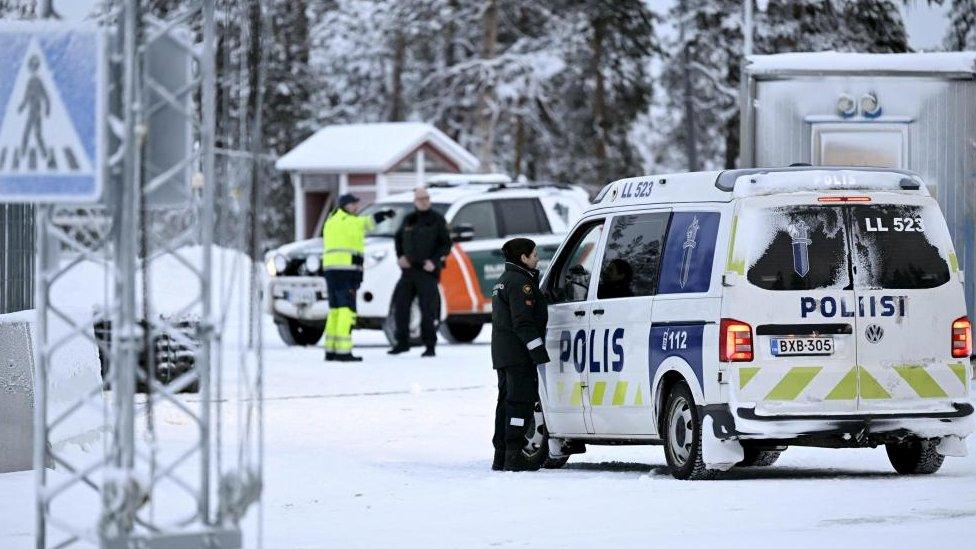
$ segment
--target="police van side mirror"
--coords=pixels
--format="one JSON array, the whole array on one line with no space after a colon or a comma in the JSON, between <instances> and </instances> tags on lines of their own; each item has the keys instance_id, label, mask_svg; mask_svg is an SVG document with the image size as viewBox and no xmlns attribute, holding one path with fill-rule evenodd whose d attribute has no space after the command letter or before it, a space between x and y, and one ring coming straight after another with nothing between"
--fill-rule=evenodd
<instances>
[{"instance_id":1,"label":"police van side mirror","mask_svg":"<svg viewBox=\"0 0 976 549\"><path fill-rule=\"evenodd\" d=\"M737 275L736 271L726 271L722 277L722 282L723 286L727 287L734 286Z\"/></svg>"},{"instance_id":2,"label":"police van side mirror","mask_svg":"<svg viewBox=\"0 0 976 549\"><path fill-rule=\"evenodd\" d=\"M469 224L459 224L451 228L451 237L454 242L467 242L474 239L474 228Z\"/></svg>"}]
</instances>

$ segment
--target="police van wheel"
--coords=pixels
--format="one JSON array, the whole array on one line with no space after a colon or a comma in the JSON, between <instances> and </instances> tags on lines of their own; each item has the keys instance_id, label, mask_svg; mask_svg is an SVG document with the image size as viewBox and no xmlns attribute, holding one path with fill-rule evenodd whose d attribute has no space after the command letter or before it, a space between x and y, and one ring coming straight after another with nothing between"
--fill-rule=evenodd
<instances>
[{"instance_id":1,"label":"police van wheel","mask_svg":"<svg viewBox=\"0 0 976 549\"><path fill-rule=\"evenodd\" d=\"M782 450L765 450L760 448L750 447L744 447L744 459L735 465L741 467L760 467L771 466L777 461L781 454Z\"/></svg>"},{"instance_id":2,"label":"police van wheel","mask_svg":"<svg viewBox=\"0 0 976 549\"><path fill-rule=\"evenodd\" d=\"M440 333L448 342L453 344L460 343L469 343L476 339L482 330L483 324L479 323L475 323L446 321L440 327Z\"/></svg>"},{"instance_id":3,"label":"police van wheel","mask_svg":"<svg viewBox=\"0 0 976 549\"><path fill-rule=\"evenodd\" d=\"M704 480L714 478L716 471L706 468L702 457L701 440L701 421L691 392L685 382L679 382L673 386L667 400L665 422L664 420L665 456L673 476L680 480Z\"/></svg>"},{"instance_id":4,"label":"police van wheel","mask_svg":"<svg viewBox=\"0 0 976 549\"><path fill-rule=\"evenodd\" d=\"M886 451L893 468L901 475L933 474L939 470L945 458L936 451L938 441L922 440L914 440L902 442L886 444Z\"/></svg>"},{"instance_id":5,"label":"police van wheel","mask_svg":"<svg viewBox=\"0 0 976 549\"><path fill-rule=\"evenodd\" d=\"M288 346L307 346L314 345L320 340L325 329L323 320L319 325L304 324L294 319L282 317L275 317L275 324L281 338Z\"/></svg>"},{"instance_id":6,"label":"police van wheel","mask_svg":"<svg viewBox=\"0 0 976 549\"><path fill-rule=\"evenodd\" d=\"M536 470L540 468L553 469L562 468L568 462L569 456L564 456L557 458L549 457L549 438L540 402L536 403L532 422L526 430L526 445L523 451L525 458L531 469Z\"/></svg>"},{"instance_id":7,"label":"police van wheel","mask_svg":"<svg viewBox=\"0 0 976 549\"><path fill-rule=\"evenodd\" d=\"M412 346L419 346L423 345L420 332L420 311L418 302L415 299L411 307L409 337L409 344ZM393 304L391 304L388 314L382 325L383 332L391 346L396 345L396 324Z\"/></svg>"}]
</instances>

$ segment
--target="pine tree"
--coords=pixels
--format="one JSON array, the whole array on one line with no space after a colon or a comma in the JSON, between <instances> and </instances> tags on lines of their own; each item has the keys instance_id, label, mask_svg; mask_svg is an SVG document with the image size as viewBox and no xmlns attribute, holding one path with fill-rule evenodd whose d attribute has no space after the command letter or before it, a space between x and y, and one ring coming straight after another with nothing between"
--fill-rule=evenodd
<instances>
[{"instance_id":1,"label":"pine tree","mask_svg":"<svg viewBox=\"0 0 976 549\"><path fill-rule=\"evenodd\" d=\"M0 0L0 18L9 19L33 19L39 16L39 9L37 4L37 0Z\"/></svg>"},{"instance_id":2,"label":"pine tree","mask_svg":"<svg viewBox=\"0 0 976 549\"><path fill-rule=\"evenodd\" d=\"M666 95L656 106L652 121L660 130L652 133L651 163L654 170L687 169L687 158L676 154L674 143L686 143L690 132L694 134L701 169L735 168L739 152L739 128L738 99L743 45L741 2L737 0L709 0L702 2L687 2L687 14L681 13L681 4L676 5L669 14L672 21L683 21L687 26L683 42L677 37L667 44L661 79ZM887 53L908 51L907 36L896 3L890 0L770 0L765 11L756 13L754 51L758 54L804 51L846 51ZM682 80L683 70L681 54L687 46L690 56L689 70L691 77L693 124L688 124L682 102L687 99Z\"/></svg>"},{"instance_id":3,"label":"pine tree","mask_svg":"<svg viewBox=\"0 0 976 549\"><path fill-rule=\"evenodd\" d=\"M972 0L953 0L948 14L949 28L945 41L945 47L950 50L962 51L976 49L976 3Z\"/></svg>"}]
</instances>

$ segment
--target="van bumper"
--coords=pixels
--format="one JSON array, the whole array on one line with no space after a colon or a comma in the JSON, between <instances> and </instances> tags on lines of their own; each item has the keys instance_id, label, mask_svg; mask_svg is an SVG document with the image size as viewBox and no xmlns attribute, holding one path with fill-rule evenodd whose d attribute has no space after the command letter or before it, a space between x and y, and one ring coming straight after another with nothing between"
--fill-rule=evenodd
<instances>
[{"instance_id":1,"label":"van bumper","mask_svg":"<svg viewBox=\"0 0 976 549\"><path fill-rule=\"evenodd\" d=\"M976 418L973 405L969 402L955 402L951 411L940 412L876 414L761 416L755 413L755 408L740 406L732 408L729 404L704 405L699 407L700 417L711 417L715 436L720 439L753 440L771 444L783 444L840 447L871 447L890 442L914 438L918 439L939 438L947 436L966 437L976 429Z\"/></svg>"}]
</instances>

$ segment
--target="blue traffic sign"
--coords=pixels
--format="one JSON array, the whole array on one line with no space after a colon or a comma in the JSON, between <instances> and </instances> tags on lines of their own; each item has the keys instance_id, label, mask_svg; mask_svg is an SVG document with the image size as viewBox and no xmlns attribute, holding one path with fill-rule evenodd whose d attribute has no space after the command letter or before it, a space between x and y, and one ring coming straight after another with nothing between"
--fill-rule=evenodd
<instances>
[{"instance_id":1,"label":"blue traffic sign","mask_svg":"<svg viewBox=\"0 0 976 549\"><path fill-rule=\"evenodd\" d=\"M106 91L106 60L103 31L94 26L45 22L8 22L0 24L0 202L52 202L61 203L94 202L100 198L103 184L103 166L106 119L105 107Z\"/></svg>"}]
</instances>

